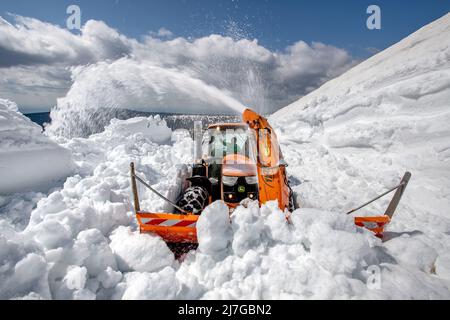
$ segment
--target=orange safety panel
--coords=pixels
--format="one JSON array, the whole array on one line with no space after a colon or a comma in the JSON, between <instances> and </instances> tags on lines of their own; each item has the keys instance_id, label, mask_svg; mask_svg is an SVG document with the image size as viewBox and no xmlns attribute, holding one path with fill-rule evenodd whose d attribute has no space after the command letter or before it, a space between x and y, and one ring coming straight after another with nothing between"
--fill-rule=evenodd
<instances>
[{"instance_id":1,"label":"orange safety panel","mask_svg":"<svg viewBox=\"0 0 450 320\"><path fill-rule=\"evenodd\" d=\"M153 233L162 237L166 242L189 243L197 243L197 231L196 226L199 216L197 215L181 215L166 213L157 213L137 212L136 214L139 224L141 233Z\"/></svg>"},{"instance_id":2,"label":"orange safety panel","mask_svg":"<svg viewBox=\"0 0 450 320\"><path fill-rule=\"evenodd\" d=\"M389 217L390 216L384 215L383 216L367 217L355 217L354 221L357 226L365 228L375 233L377 237L382 238L385 226L391 221Z\"/></svg>"}]
</instances>

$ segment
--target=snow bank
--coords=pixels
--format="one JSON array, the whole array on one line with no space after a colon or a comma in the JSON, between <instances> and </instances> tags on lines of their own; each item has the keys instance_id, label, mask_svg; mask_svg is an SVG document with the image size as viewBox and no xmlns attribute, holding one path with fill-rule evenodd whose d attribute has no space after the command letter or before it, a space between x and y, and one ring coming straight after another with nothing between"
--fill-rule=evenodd
<instances>
[{"instance_id":1,"label":"snow bank","mask_svg":"<svg viewBox=\"0 0 450 320\"><path fill-rule=\"evenodd\" d=\"M450 120L450 48L447 40L450 35L450 13L442 18L425 27L393 46L369 59L300 100L274 114L270 119L277 128L289 163L293 166L290 171L304 183L299 187L309 206L344 210L361 201L367 189L372 189L374 193L394 184L408 168L414 175L404 203L424 213L423 218L436 215L441 218L450 206L450 130L448 124ZM337 193L335 200L326 200L319 195L328 197L329 191ZM349 197L347 201L342 196L341 189L346 190Z\"/></svg>"},{"instance_id":2,"label":"snow bank","mask_svg":"<svg viewBox=\"0 0 450 320\"><path fill-rule=\"evenodd\" d=\"M343 299L362 298L366 299L413 298L442 298L449 297L449 285L439 281L435 276L410 269L408 265L395 261L394 257L385 252L381 241L368 232L355 227L351 218L345 215L311 209L298 209L292 215L292 225L286 225L284 213L280 211L275 203L269 203L259 210L257 202L252 202L248 208L240 207L231 216L233 233L231 242L225 252L210 251L206 253L200 250L188 257L176 274L182 283L200 286L191 291L201 292L198 297L205 299ZM222 234L211 233L212 237L199 239L200 246L223 241ZM373 285L371 270L377 270L380 276ZM226 208L215 206L216 215L226 212ZM216 220L211 214L202 218ZM399 274L403 278L400 283L396 278ZM207 222L198 220L200 225Z\"/></svg>"},{"instance_id":3,"label":"snow bank","mask_svg":"<svg viewBox=\"0 0 450 320\"><path fill-rule=\"evenodd\" d=\"M371 58L291 105L274 114L270 119L279 133L283 151L300 201L303 206L345 212L397 184L405 170L412 171L412 179L391 224L387 228L385 248L395 259L427 274L435 274L444 281L449 267L447 257L450 250L450 126L450 48L448 40L450 36L450 13L425 27L393 46ZM373 215L383 213L389 201L389 197L361 211L358 215Z\"/></svg>"},{"instance_id":4,"label":"snow bank","mask_svg":"<svg viewBox=\"0 0 450 320\"><path fill-rule=\"evenodd\" d=\"M34 190L47 190L62 182L67 176L71 174L73 167L70 151L61 147L42 134L41 127L33 123L27 118L18 112L17 107L14 103L0 98L0 194L6 194Z\"/></svg>"},{"instance_id":5,"label":"snow bank","mask_svg":"<svg viewBox=\"0 0 450 320\"><path fill-rule=\"evenodd\" d=\"M142 273L153 273L175 264L173 256L163 241L157 237L138 234L134 217L130 200L130 190L129 165L132 160L136 163L137 173L170 198L178 195L181 182L188 173L187 167L179 164L191 162L191 140L188 136L174 135L160 117L148 117L112 122L103 133L84 138L68 140L60 137L57 141L71 151L75 166L73 176L69 177L61 188L46 196L42 194L21 194L0 204L0 208L6 217L0 223L3 228L0 237L0 267L2 298L104 299L115 297L133 272ZM144 188L139 188L142 206L150 210L170 210L164 202ZM14 225L17 211L30 218L24 231ZM25 273L22 265L35 269L32 276ZM134 295L126 293L125 297Z\"/></svg>"},{"instance_id":6,"label":"snow bank","mask_svg":"<svg viewBox=\"0 0 450 320\"><path fill-rule=\"evenodd\" d=\"M24 231L17 231L5 221L0 221L0 262L1 298L30 299L273 299L424 298L449 298L449 283L441 281L448 273L445 257L441 256L434 262L439 250L420 255L431 245L415 241L410 247L398 240L389 246L385 245L371 233L355 227L351 217L326 211L300 208L292 214L293 225L286 225L285 213L280 211L275 203L269 203L260 209L257 202L251 202L245 207L238 207L230 218L227 206L219 201L208 207L198 221L199 250L188 254L182 264L176 261L164 242L157 236L139 234L130 202L129 162L134 161L139 175L143 176L152 186L172 199L178 194L181 182L188 173L187 167L178 164L191 162L191 137L174 133L168 143L165 137L151 135L151 132L169 132L164 122L158 117L114 121L103 133L88 138L66 139L60 138L59 142L72 151L77 167L75 175L67 179L63 188L41 199L31 213L29 223ZM153 211L171 210L167 205L153 194L141 188L139 192L143 208ZM373 270L378 271L377 276L373 279Z\"/></svg>"},{"instance_id":7,"label":"snow bank","mask_svg":"<svg viewBox=\"0 0 450 320\"><path fill-rule=\"evenodd\" d=\"M411 268L408 263L398 262L383 247L381 241L368 232L355 227L351 218L344 215L312 209L299 209L292 214L293 225L286 225L285 214L278 209L276 203L270 203L261 209L255 201L247 208L239 207L232 215L228 226L221 223L228 214L226 206L218 202L209 207L206 215L202 215L198 223L199 230L209 230L218 222L223 228L218 232L199 233L199 250L190 253L178 269L168 265L163 270L150 273L129 273L117 288L115 298L134 299L182 298L187 299L342 299L449 298L449 283L443 283L436 277Z\"/></svg>"},{"instance_id":8,"label":"snow bank","mask_svg":"<svg viewBox=\"0 0 450 320\"><path fill-rule=\"evenodd\" d=\"M51 294L47 278L48 276L47 263L44 258L42 250L33 242L28 239L11 228L7 223L0 221L0 299L6 299L18 297L34 296L36 298L51 299Z\"/></svg>"}]
</instances>

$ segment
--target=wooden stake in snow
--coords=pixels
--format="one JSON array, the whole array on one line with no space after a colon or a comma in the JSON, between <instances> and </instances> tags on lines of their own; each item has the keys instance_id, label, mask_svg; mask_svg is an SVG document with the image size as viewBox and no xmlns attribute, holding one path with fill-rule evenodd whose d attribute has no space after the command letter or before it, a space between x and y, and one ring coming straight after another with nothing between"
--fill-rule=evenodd
<instances>
[{"instance_id":1,"label":"wooden stake in snow","mask_svg":"<svg viewBox=\"0 0 450 320\"><path fill-rule=\"evenodd\" d=\"M395 190L397 190L392 199L385 213L385 215L389 216L391 219L399 203L402 196L411 177L411 173L410 172L406 172L403 177L400 184L373 199L354 209L346 213L347 215L359 210L363 208Z\"/></svg>"},{"instance_id":2,"label":"wooden stake in snow","mask_svg":"<svg viewBox=\"0 0 450 320\"><path fill-rule=\"evenodd\" d=\"M131 162L130 164L131 178L131 183L134 200L134 204L135 210L136 213L140 211L140 207L138 195L136 180L135 175L135 169L134 162Z\"/></svg>"}]
</instances>

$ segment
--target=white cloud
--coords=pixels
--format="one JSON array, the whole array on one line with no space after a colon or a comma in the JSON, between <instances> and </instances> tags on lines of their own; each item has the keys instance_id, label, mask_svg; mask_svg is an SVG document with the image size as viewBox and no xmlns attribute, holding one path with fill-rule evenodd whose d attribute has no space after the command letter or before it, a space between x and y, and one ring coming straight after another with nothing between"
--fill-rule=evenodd
<instances>
[{"instance_id":1,"label":"white cloud","mask_svg":"<svg viewBox=\"0 0 450 320\"><path fill-rule=\"evenodd\" d=\"M344 50L317 42L310 44L300 41L279 52L274 52L260 45L257 40L239 39L217 35L212 35L192 40L179 37L175 39L169 30L163 28L139 41L126 37L100 21L90 20L83 27L80 35L74 34L63 28L31 18L13 16L13 24L0 18L0 73L2 85L0 92L1 97L14 99L22 106L55 105L54 98L58 96L64 96L71 84L69 67L97 64L102 61L112 65L116 74L108 73L109 81L120 73L121 81L132 87L132 80L140 81L136 74L132 74L127 68L140 66L137 71L152 79L140 83L161 83L165 80L155 79L156 75L161 73L148 74L148 70L176 70L185 77L189 77L229 93L233 97L247 105L264 112L273 111L286 105L319 86L329 79L338 75L355 63L354 59ZM151 96L157 100L149 102L150 95L138 105L146 104L150 107L171 100L174 108L187 97L180 95L181 88L166 86L163 93ZM189 102L193 105L187 106L190 111L202 111L203 107L195 108L202 103L190 97ZM102 81L101 74L91 74L98 82ZM85 86L88 94L95 89ZM80 81L79 76L75 75L75 81ZM96 92L96 99L102 99ZM131 106L125 100L124 105ZM123 62L114 64L119 59Z\"/></svg>"},{"instance_id":2,"label":"white cloud","mask_svg":"<svg viewBox=\"0 0 450 320\"><path fill-rule=\"evenodd\" d=\"M172 38L174 34L169 30L163 27L164 28L160 28L157 32L150 32L150 36L154 37L165 38Z\"/></svg>"},{"instance_id":3,"label":"white cloud","mask_svg":"<svg viewBox=\"0 0 450 320\"><path fill-rule=\"evenodd\" d=\"M91 63L99 60L119 58L130 53L134 40L129 39L107 26L104 22L92 20L88 21L82 29L81 35L76 35L67 30L55 25L37 20L37 19L18 16L13 16L15 24L13 25L4 20L0 20L0 67L7 67L21 65L53 65L57 64L74 65Z\"/></svg>"}]
</instances>

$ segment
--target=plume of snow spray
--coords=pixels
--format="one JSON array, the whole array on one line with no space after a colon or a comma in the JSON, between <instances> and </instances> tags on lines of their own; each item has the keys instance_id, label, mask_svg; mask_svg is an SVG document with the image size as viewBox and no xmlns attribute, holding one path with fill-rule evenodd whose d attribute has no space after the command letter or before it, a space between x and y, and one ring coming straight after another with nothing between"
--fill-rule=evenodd
<instances>
[{"instance_id":1,"label":"plume of snow spray","mask_svg":"<svg viewBox=\"0 0 450 320\"><path fill-rule=\"evenodd\" d=\"M66 97L59 99L56 106L51 112L52 123L45 128L50 135L71 137L84 136L103 131L112 119L119 116L127 110L192 114L226 114L235 113L240 115L247 106L262 113L267 112L264 85L262 78L263 71L258 63L247 58L216 56L213 52L200 62L166 65L162 65L146 56L122 58L113 62L105 61L92 65L74 68L72 72L73 84ZM227 36L237 42L250 37L244 30L232 21L226 24Z\"/></svg>"},{"instance_id":2,"label":"plume of snow spray","mask_svg":"<svg viewBox=\"0 0 450 320\"><path fill-rule=\"evenodd\" d=\"M215 113L242 113L245 106L232 97L225 91L221 90L198 79L181 70L164 68L130 58L123 58L111 63L103 62L93 65L76 68L73 72L74 82L66 97L58 100L57 106L51 111L52 124L47 127L47 132L52 135L60 135L68 137L84 136L101 131L117 113L117 109L130 109L134 110L173 113L191 113L198 112L206 114L211 113L211 107L216 108ZM187 107L195 105L195 110Z\"/></svg>"}]
</instances>

